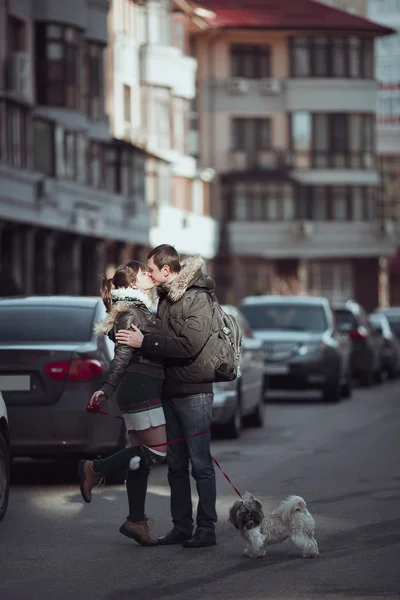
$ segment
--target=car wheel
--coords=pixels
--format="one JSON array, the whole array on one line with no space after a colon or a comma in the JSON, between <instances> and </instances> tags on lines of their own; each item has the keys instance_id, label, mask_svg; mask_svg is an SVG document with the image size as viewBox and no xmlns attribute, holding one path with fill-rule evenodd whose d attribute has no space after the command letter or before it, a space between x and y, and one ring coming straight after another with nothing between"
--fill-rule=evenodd
<instances>
[{"instance_id":1,"label":"car wheel","mask_svg":"<svg viewBox=\"0 0 400 600\"><path fill-rule=\"evenodd\" d=\"M233 439L237 439L240 435L242 426L242 419L239 400L235 407L234 412L230 419L222 429L223 436L227 438Z\"/></svg>"},{"instance_id":2,"label":"car wheel","mask_svg":"<svg viewBox=\"0 0 400 600\"><path fill-rule=\"evenodd\" d=\"M265 423L265 419L264 396L264 390L262 390L260 394L259 400L257 404L252 413L251 413L244 418L244 425L251 427L263 427Z\"/></svg>"},{"instance_id":3,"label":"car wheel","mask_svg":"<svg viewBox=\"0 0 400 600\"><path fill-rule=\"evenodd\" d=\"M10 461L8 445L6 440L4 436L0 432L0 520L2 520L5 515L7 510L9 494L10 484Z\"/></svg>"},{"instance_id":4,"label":"car wheel","mask_svg":"<svg viewBox=\"0 0 400 600\"><path fill-rule=\"evenodd\" d=\"M373 372L369 370L360 373L359 382L360 386L363 387L370 387L373 383Z\"/></svg>"},{"instance_id":5,"label":"car wheel","mask_svg":"<svg viewBox=\"0 0 400 600\"><path fill-rule=\"evenodd\" d=\"M353 380L352 373L353 372L349 371L347 377L346 382L342 387L342 397L346 399L350 398L352 396L353 388Z\"/></svg>"},{"instance_id":6,"label":"car wheel","mask_svg":"<svg viewBox=\"0 0 400 600\"><path fill-rule=\"evenodd\" d=\"M323 391L323 399L325 402L329 402L334 403L339 402L341 398L341 387L339 383L335 384L333 384L326 386L326 387Z\"/></svg>"}]
</instances>

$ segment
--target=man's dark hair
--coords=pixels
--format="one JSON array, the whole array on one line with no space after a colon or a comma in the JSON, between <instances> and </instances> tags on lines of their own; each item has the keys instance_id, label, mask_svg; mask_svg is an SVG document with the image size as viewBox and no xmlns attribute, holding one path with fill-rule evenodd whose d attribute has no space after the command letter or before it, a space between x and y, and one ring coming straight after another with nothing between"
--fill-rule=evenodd
<instances>
[{"instance_id":1,"label":"man's dark hair","mask_svg":"<svg viewBox=\"0 0 400 600\"><path fill-rule=\"evenodd\" d=\"M148 255L147 259L153 258L154 263L158 269L162 269L163 266L168 266L173 273L179 273L181 269L180 260L179 254L174 247L168 244L162 244L152 249Z\"/></svg>"}]
</instances>

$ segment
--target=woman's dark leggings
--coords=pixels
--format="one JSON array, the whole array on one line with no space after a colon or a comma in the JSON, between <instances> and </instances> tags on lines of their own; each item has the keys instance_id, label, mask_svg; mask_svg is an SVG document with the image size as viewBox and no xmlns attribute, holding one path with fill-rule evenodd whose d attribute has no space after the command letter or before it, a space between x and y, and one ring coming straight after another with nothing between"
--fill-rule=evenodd
<instances>
[{"instance_id":1,"label":"woman's dark leggings","mask_svg":"<svg viewBox=\"0 0 400 600\"><path fill-rule=\"evenodd\" d=\"M129 467L131 459L141 455L142 446L132 446L124 449L104 459L95 459L93 469L105 477L112 475L117 471L128 471L126 482L127 496L128 494L129 513L127 520L134 522L142 521L146 518L145 511L145 502L150 468L147 461L142 459L137 470L131 470Z\"/></svg>"}]
</instances>

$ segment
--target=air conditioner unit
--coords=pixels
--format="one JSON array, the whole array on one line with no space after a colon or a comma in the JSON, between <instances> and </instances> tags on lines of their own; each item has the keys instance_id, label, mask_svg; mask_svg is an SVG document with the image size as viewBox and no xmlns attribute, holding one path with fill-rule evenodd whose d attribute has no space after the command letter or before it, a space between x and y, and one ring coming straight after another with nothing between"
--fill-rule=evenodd
<instances>
[{"instance_id":1,"label":"air conditioner unit","mask_svg":"<svg viewBox=\"0 0 400 600\"><path fill-rule=\"evenodd\" d=\"M308 239L312 237L313 233L313 225L311 222L304 220L298 220L293 222L292 227L292 235L299 239Z\"/></svg>"},{"instance_id":2,"label":"air conditioner unit","mask_svg":"<svg viewBox=\"0 0 400 600\"><path fill-rule=\"evenodd\" d=\"M32 96L32 75L31 60L29 54L26 52L12 52L8 58L7 67L7 86L9 91L18 96L25 99L30 100Z\"/></svg>"},{"instance_id":3,"label":"air conditioner unit","mask_svg":"<svg viewBox=\"0 0 400 600\"><path fill-rule=\"evenodd\" d=\"M249 83L246 79L240 78L229 78L226 82L226 90L229 94L240 95L248 93L249 89Z\"/></svg>"},{"instance_id":4,"label":"air conditioner unit","mask_svg":"<svg viewBox=\"0 0 400 600\"><path fill-rule=\"evenodd\" d=\"M396 233L396 226L394 221L388 220L381 220L373 222L373 232L375 236L381 238L390 237L394 237Z\"/></svg>"},{"instance_id":5,"label":"air conditioner unit","mask_svg":"<svg viewBox=\"0 0 400 600\"><path fill-rule=\"evenodd\" d=\"M259 82L259 90L262 95L270 95L279 94L282 90L282 84L280 80L275 78L268 78L266 79L261 79Z\"/></svg>"}]
</instances>

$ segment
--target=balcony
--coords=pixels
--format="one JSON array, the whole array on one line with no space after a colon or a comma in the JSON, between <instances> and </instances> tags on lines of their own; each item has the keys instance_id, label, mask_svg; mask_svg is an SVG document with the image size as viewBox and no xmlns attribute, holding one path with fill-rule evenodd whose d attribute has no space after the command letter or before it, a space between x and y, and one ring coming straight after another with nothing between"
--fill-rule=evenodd
<instances>
[{"instance_id":1,"label":"balcony","mask_svg":"<svg viewBox=\"0 0 400 600\"><path fill-rule=\"evenodd\" d=\"M295 78L286 80L285 91L285 105L287 111L320 111L322 107L325 112L340 112L375 113L376 105L377 83L373 80L364 79L320 78Z\"/></svg>"},{"instance_id":2,"label":"balcony","mask_svg":"<svg viewBox=\"0 0 400 600\"><path fill-rule=\"evenodd\" d=\"M372 170L376 169L376 160L374 152L344 152L322 151L313 150L308 152L308 151L292 153L292 165L294 169L359 169Z\"/></svg>"},{"instance_id":3,"label":"balcony","mask_svg":"<svg viewBox=\"0 0 400 600\"><path fill-rule=\"evenodd\" d=\"M391 254L395 248L397 235L395 229L384 224L368 221L363 222L359 221L348 222L332 221L271 221L269 222L229 222L227 226L228 240L230 252L242 255L257 255L269 258L320 258L371 257L386 256Z\"/></svg>"},{"instance_id":4,"label":"balcony","mask_svg":"<svg viewBox=\"0 0 400 600\"><path fill-rule=\"evenodd\" d=\"M197 64L196 60L190 57L183 56L181 51L177 48L170 46L166 46L149 44L141 47L141 79L144 84L155 86L166 87L172 90L173 95L188 99L194 98L196 93L196 76Z\"/></svg>"},{"instance_id":5,"label":"balcony","mask_svg":"<svg viewBox=\"0 0 400 600\"><path fill-rule=\"evenodd\" d=\"M208 109L212 111L218 111L235 112L239 113L243 116L259 113L263 114L268 113L281 112L285 110L284 99L284 89L283 80L275 78L256 79L252 79L236 77L228 77L215 80L209 79L207 83Z\"/></svg>"},{"instance_id":6,"label":"balcony","mask_svg":"<svg viewBox=\"0 0 400 600\"><path fill-rule=\"evenodd\" d=\"M265 171L280 170L292 168L292 157L290 152L283 150L260 150L253 152L247 152L244 150L231 150L229 156L229 171L251 171L255 170L260 171Z\"/></svg>"}]
</instances>

